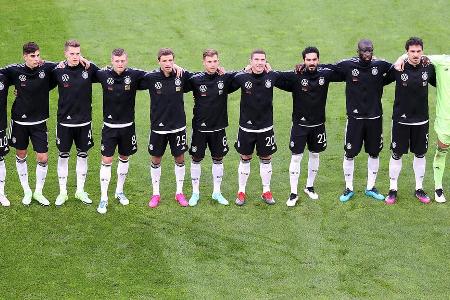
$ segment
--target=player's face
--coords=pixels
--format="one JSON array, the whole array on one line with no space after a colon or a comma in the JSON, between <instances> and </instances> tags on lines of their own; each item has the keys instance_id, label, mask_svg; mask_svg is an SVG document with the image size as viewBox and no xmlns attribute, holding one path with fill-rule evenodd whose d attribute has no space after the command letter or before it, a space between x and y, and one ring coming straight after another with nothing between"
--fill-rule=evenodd
<instances>
[{"instance_id":1,"label":"player's face","mask_svg":"<svg viewBox=\"0 0 450 300\"><path fill-rule=\"evenodd\" d=\"M207 73L212 74L216 73L218 69L219 64L219 60L216 54L212 56L206 56L203 60L203 64L205 69Z\"/></svg>"},{"instance_id":2,"label":"player's face","mask_svg":"<svg viewBox=\"0 0 450 300\"><path fill-rule=\"evenodd\" d=\"M128 63L128 59L126 54L124 54L120 56L112 56L111 61L113 68L116 73L121 74L126 68Z\"/></svg>"},{"instance_id":3,"label":"player's face","mask_svg":"<svg viewBox=\"0 0 450 300\"><path fill-rule=\"evenodd\" d=\"M67 60L69 66L75 66L79 64L80 60L80 47L71 47L69 46L65 51L65 56Z\"/></svg>"},{"instance_id":4,"label":"player's face","mask_svg":"<svg viewBox=\"0 0 450 300\"><path fill-rule=\"evenodd\" d=\"M419 45L410 45L408 48L407 54L408 56L408 61L412 63L414 65L416 65L420 63L421 57L423 54L423 50L421 46Z\"/></svg>"},{"instance_id":5,"label":"player's face","mask_svg":"<svg viewBox=\"0 0 450 300\"><path fill-rule=\"evenodd\" d=\"M39 64L41 59L40 58L40 50L38 50L32 53L24 54L23 57L27 66L31 68L35 68L38 67Z\"/></svg>"},{"instance_id":6,"label":"player's face","mask_svg":"<svg viewBox=\"0 0 450 300\"><path fill-rule=\"evenodd\" d=\"M359 58L362 60L367 61L371 61L373 56L373 47L369 47L363 47L358 49Z\"/></svg>"},{"instance_id":7,"label":"player's face","mask_svg":"<svg viewBox=\"0 0 450 300\"><path fill-rule=\"evenodd\" d=\"M159 64L161 69L164 73L168 73L172 72L174 63L174 60L173 55L162 55L159 60Z\"/></svg>"},{"instance_id":8,"label":"player's face","mask_svg":"<svg viewBox=\"0 0 450 300\"><path fill-rule=\"evenodd\" d=\"M263 72L265 68L266 62L266 56L265 54L255 53L251 59L250 58L250 62L251 68L253 73L259 74Z\"/></svg>"},{"instance_id":9,"label":"player's face","mask_svg":"<svg viewBox=\"0 0 450 300\"><path fill-rule=\"evenodd\" d=\"M308 53L305 55L304 62L305 65L309 71L314 71L316 70L319 63L319 59L317 55L317 53Z\"/></svg>"}]
</instances>

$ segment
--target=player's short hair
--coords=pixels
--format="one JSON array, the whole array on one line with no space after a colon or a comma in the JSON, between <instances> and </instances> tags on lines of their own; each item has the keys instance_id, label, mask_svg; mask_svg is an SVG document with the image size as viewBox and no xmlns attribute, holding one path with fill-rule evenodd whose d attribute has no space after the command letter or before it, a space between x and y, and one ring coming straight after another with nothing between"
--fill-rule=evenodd
<instances>
[{"instance_id":1,"label":"player's short hair","mask_svg":"<svg viewBox=\"0 0 450 300\"><path fill-rule=\"evenodd\" d=\"M28 42L23 45L23 54L28 54L33 53L39 50L41 50L40 49L37 43L33 42Z\"/></svg>"},{"instance_id":2,"label":"player's short hair","mask_svg":"<svg viewBox=\"0 0 450 300\"><path fill-rule=\"evenodd\" d=\"M218 51L214 49L205 49L203 52L203 59L205 59L207 57L211 57L215 55L219 56L218 55Z\"/></svg>"},{"instance_id":3,"label":"player's short hair","mask_svg":"<svg viewBox=\"0 0 450 300\"><path fill-rule=\"evenodd\" d=\"M157 56L158 57L158 61L160 60L161 56L172 55L174 59L175 57L175 55L172 49L170 48L163 48L159 49Z\"/></svg>"},{"instance_id":4,"label":"player's short hair","mask_svg":"<svg viewBox=\"0 0 450 300\"><path fill-rule=\"evenodd\" d=\"M113 50L111 54L112 58L114 56L120 56L124 55L128 56L127 52L122 48L117 48Z\"/></svg>"},{"instance_id":5,"label":"player's short hair","mask_svg":"<svg viewBox=\"0 0 450 300\"><path fill-rule=\"evenodd\" d=\"M306 47L302 52L302 56L304 60L306 55L307 54L311 53L315 53L317 54L317 58L319 58L319 51L317 47L311 46Z\"/></svg>"},{"instance_id":6,"label":"player's short hair","mask_svg":"<svg viewBox=\"0 0 450 300\"><path fill-rule=\"evenodd\" d=\"M423 42L421 38L417 37L411 37L406 41L405 46L405 50L408 51L410 46L421 46L422 50L423 48Z\"/></svg>"},{"instance_id":7,"label":"player's short hair","mask_svg":"<svg viewBox=\"0 0 450 300\"><path fill-rule=\"evenodd\" d=\"M80 43L76 40L74 39L70 39L72 40L67 40L64 45L64 49L66 50L70 47L75 47L73 48L80 47Z\"/></svg>"},{"instance_id":8,"label":"player's short hair","mask_svg":"<svg viewBox=\"0 0 450 300\"><path fill-rule=\"evenodd\" d=\"M256 54L264 54L266 57L266 52L262 49L256 49L252 51L250 57L250 59L252 59L255 53Z\"/></svg>"}]
</instances>

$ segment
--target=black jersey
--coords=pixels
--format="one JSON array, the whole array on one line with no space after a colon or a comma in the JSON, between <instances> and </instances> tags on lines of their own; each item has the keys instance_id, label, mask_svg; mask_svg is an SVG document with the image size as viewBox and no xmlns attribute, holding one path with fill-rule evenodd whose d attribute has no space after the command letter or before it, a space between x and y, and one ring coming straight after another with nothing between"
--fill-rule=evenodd
<instances>
[{"instance_id":1,"label":"black jersey","mask_svg":"<svg viewBox=\"0 0 450 300\"><path fill-rule=\"evenodd\" d=\"M339 72L345 77L346 87L346 99L347 115L357 118L374 118L382 115L382 109L381 100L383 92L385 74L386 74L393 64L383 60L373 59L368 63L356 57L341 61L335 65L326 65Z\"/></svg>"},{"instance_id":2,"label":"black jersey","mask_svg":"<svg viewBox=\"0 0 450 300\"><path fill-rule=\"evenodd\" d=\"M234 91L240 88L241 90L240 113L239 126L244 129L257 131L269 128L273 126L273 86L278 86L281 77L280 73L271 71L259 74L240 72L235 75L230 86L230 90Z\"/></svg>"},{"instance_id":3,"label":"black jersey","mask_svg":"<svg viewBox=\"0 0 450 300\"><path fill-rule=\"evenodd\" d=\"M101 83L103 91L103 122L110 124L127 124L135 121L135 103L136 93L138 89L139 83L145 75L145 71L131 68L125 69L119 76L111 67L96 71L96 80Z\"/></svg>"},{"instance_id":4,"label":"black jersey","mask_svg":"<svg viewBox=\"0 0 450 300\"><path fill-rule=\"evenodd\" d=\"M7 98L8 94L9 82L6 76L5 76L0 73L0 130L2 130L6 129L7 125Z\"/></svg>"},{"instance_id":5,"label":"black jersey","mask_svg":"<svg viewBox=\"0 0 450 300\"><path fill-rule=\"evenodd\" d=\"M281 72L281 74L283 79L279 88L292 93L293 103L292 122L297 125L308 126L312 126L321 124L325 122L325 110L327 98L329 83L343 81L344 79L341 74L331 69L319 66L315 71L306 70L300 74L293 72Z\"/></svg>"},{"instance_id":6,"label":"black jersey","mask_svg":"<svg viewBox=\"0 0 450 300\"><path fill-rule=\"evenodd\" d=\"M43 65L32 69L24 64L16 64L10 65L4 68L0 69L0 73L3 73L9 80L11 85L14 85L17 92L17 95L12 106L11 118L16 121L20 122L29 123L37 122L45 120L49 118L49 91L55 87L56 83L52 80L51 71L56 67L56 63L46 62Z\"/></svg>"},{"instance_id":7,"label":"black jersey","mask_svg":"<svg viewBox=\"0 0 450 300\"><path fill-rule=\"evenodd\" d=\"M180 129L186 126L186 117L184 107L183 93L189 91L187 80L192 76L192 73L185 71L181 77L177 77L175 72L172 72L167 78L159 68L145 74L144 78L141 82L140 87L142 89L148 89L151 101L150 110L151 130L158 132L168 132Z\"/></svg>"},{"instance_id":8,"label":"black jersey","mask_svg":"<svg viewBox=\"0 0 450 300\"><path fill-rule=\"evenodd\" d=\"M95 74L99 69L96 65L91 63L90 67L86 71L85 67L80 64L76 66L68 66L66 62L65 68L55 68L52 72L53 79L57 82L59 95L58 102L57 122L65 124L81 124L89 122L92 120L92 83L95 82Z\"/></svg>"},{"instance_id":9,"label":"black jersey","mask_svg":"<svg viewBox=\"0 0 450 300\"><path fill-rule=\"evenodd\" d=\"M436 87L436 76L434 66L430 64L424 68L421 63L416 66L411 65L406 61L404 65L404 71L398 71L393 68L389 71L385 81L388 83L395 81L396 82L394 106L392 120L402 123L418 123L427 121L429 117L428 100L428 83Z\"/></svg>"},{"instance_id":10,"label":"black jersey","mask_svg":"<svg viewBox=\"0 0 450 300\"><path fill-rule=\"evenodd\" d=\"M192 125L193 129L201 131L213 131L225 128L228 126L227 102L229 92L231 92L230 87L231 82L236 72L226 73L222 75L214 74L209 74L205 72L201 72L194 75L189 78L189 85L186 85L185 91L192 90L193 92L194 103Z\"/></svg>"}]
</instances>

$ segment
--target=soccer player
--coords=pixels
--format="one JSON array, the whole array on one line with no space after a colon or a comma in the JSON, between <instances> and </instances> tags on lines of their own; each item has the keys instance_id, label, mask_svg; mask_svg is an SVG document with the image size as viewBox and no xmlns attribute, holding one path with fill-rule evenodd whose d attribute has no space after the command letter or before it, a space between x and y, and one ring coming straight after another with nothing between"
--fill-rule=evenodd
<instances>
[{"instance_id":1,"label":"soccer player","mask_svg":"<svg viewBox=\"0 0 450 300\"><path fill-rule=\"evenodd\" d=\"M319 153L325 150L327 145L325 126L325 112L329 83L343 80L340 74L330 69L319 65L319 50L315 47L306 47L302 53L304 67L302 72L298 73L292 72L282 72L286 86L281 86L281 89L292 92L293 104L291 136L290 137L290 149L292 154L289 168L291 193L286 203L287 206L295 206L298 199L297 190L300 173L300 165L306 144L309 150L308 171L308 175L306 185L303 191L312 199L318 199L319 197L314 188L314 183L319 167Z\"/></svg>"},{"instance_id":2,"label":"soccer player","mask_svg":"<svg viewBox=\"0 0 450 300\"><path fill-rule=\"evenodd\" d=\"M92 201L84 190L84 186L88 167L87 162L88 150L93 147L94 143L92 136L91 126L92 116L92 84L95 79L95 74L98 69L93 63L87 70L80 62L81 54L79 41L73 40L67 40L64 46L64 52L66 59L63 68L55 68L52 73L53 79L57 82L59 94L58 105L56 139L56 144L59 151L58 164L57 168L60 190L55 202L57 206L63 205L68 198L67 191L68 163L72 144L75 143L77 154L76 170L77 178L77 186L75 198L80 200L86 204L91 204Z\"/></svg>"},{"instance_id":3,"label":"soccer player","mask_svg":"<svg viewBox=\"0 0 450 300\"><path fill-rule=\"evenodd\" d=\"M245 191L250 172L250 162L256 145L256 152L260 160L260 174L262 182L263 190L261 197L264 202L268 204L276 204L270 189L270 185L272 170L271 156L277 151L273 127L273 86L278 86L281 79L280 73L271 71L266 72L266 54L264 50L258 49L251 53L250 59L251 73L240 72L235 75L230 87L230 92L241 89L240 113L238 137L235 143L235 148L240 155L240 161L238 170L239 188L235 202L239 206L245 205L246 197Z\"/></svg>"},{"instance_id":4,"label":"soccer player","mask_svg":"<svg viewBox=\"0 0 450 300\"><path fill-rule=\"evenodd\" d=\"M219 75L219 63L218 52L213 49L206 49L203 53L203 64L206 71L193 75L189 80L189 89L193 90L194 104L192 125L193 129L191 141L191 146L189 150L192 157L191 167L192 195L189 201L189 206L196 206L200 197L199 186L201 171L201 162L205 155L206 148L209 147L211 153L212 161L213 190L212 199L223 205L228 205L228 202L221 193L221 184L224 171L222 159L229 151L225 129L228 125L227 101L230 83L236 72L231 72Z\"/></svg>"},{"instance_id":5,"label":"soccer player","mask_svg":"<svg viewBox=\"0 0 450 300\"><path fill-rule=\"evenodd\" d=\"M358 57L343 60L335 65L330 65L331 68L339 72L345 78L346 86L346 101L347 119L345 137L343 168L346 187L339 199L342 203L351 199L354 195L353 188L354 159L359 153L364 142L365 152L369 154L368 161L368 173L367 184L365 194L377 200L384 200L384 196L378 192L375 186L376 179L379 168L379 154L383 147L382 124L382 110L381 99L383 92L385 74L392 66L389 62L373 58L373 44L370 40L365 39L358 41L357 51Z\"/></svg>"},{"instance_id":6,"label":"soccer player","mask_svg":"<svg viewBox=\"0 0 450 300\"><path fill-rule=\"evenodd\" d=\"M7 99L9 84L8 78L0 73L0 204L6 207L10 206L10 202L7 198L5 194L5 190L6 168L4 158L9 151L8 141L6 133L7 123L7 111L6 113L7 105Z\"/></svg>"},{"instance_id":7,"label":"soccer player","mask_svg":"<svg viewBox=\"0 0 450 300\"><path fill-rule=\"evenodd\" d=\"M144 71L127 67L128 61L128 55L124 49L119 48L112 50L111 57L111 61L112 67L100 70L96 72L96 79L101 83L103 92L103 124L101 145L102 161L100 173L101 197L97 212L104 215L107 211L108 201L108 188L111 177L111 167L116 147L119 154L119 160L117 168L117 184L115 192L115 198L124 206L129 204L129 200L124 193L123 189L129 167L129 157L137 152L137 142L135 130L135 100L140 80L144 77L145 73Z\"/></svg>"},{"instance_id":8,"label":"soccer player","mask_svg":"<svg viewBox=\"0 0 450 300\"><path fill-rule=\"evenodd\" d=\"M414 155L413 167L416 181L415 196L423 203L429 203L430 199L423 189L423 181L425 173L426 161L425 157L428 147L429 118L428 109L428 82L435 87L436 81L435 71L433 65L422 66L421 57L423 53L423 42L420 38L412 37L406 41L405 48L407 52L407 60L404 64L404 71L397 71L394 67L389 71L386 78L387 83L396 82L394 106L392 120L392 131L391 145L392 155L389 164L390 189L384 203L391 205L397 202L397 185L398 179L402 166L402 155L408 153L408 147Z\"/></svg>"},{"instance_id":9,"label":"soccer player","mask_svg":"<svg viewBox=\"0 0 450 300\"><path fill-rule=\"evenodd\" d=\"M43 206L47 206L51 203L43 196L42 192L48 169L48 141L46 121L49 117L49 91L55 87L55 83L51 80L51 71L56 67L55 63L46 62L42 63L40 56L40 47L34 42L29 42L23 45L23 57L25 63L10 65L0 70L0 73L4 74L12 85L14 85L17 92L15 100L12 107L10 133L10 145L16 148L16 167L24 194L22 201L23 205L29 205L33 198ZM36 187L33 194L28 182L27 151L29 143L30 139L37 157L36 178Z\"/></svg>"},{"instance_id":10,"label":"soccer player","mask_svg":"<svg viewBox=\"0 0 450 300\"><path fill-rule=\"evenodd\" d=\"M144 89L148 89L151 101L150 110L151 127L148 150L151 157L151 173L153 192L148 204L150 208L156 208L159 204L161 199L160 195L161 161L168 143L170 144L171 153L175 161L175 167L176 187L175 200L183 207L188 206L188 202L183 193L183 186L185 175L185 169L184 154L187 150L186 127L186 118L183 99L184 87L188 79L192 74L186 71L179 77L174 67L174 62L175 56L173 50L169 48L161 48L158 52L157 56L159 68L147 73L141 83L140 88Z\"/></svg>"}]
</instances>

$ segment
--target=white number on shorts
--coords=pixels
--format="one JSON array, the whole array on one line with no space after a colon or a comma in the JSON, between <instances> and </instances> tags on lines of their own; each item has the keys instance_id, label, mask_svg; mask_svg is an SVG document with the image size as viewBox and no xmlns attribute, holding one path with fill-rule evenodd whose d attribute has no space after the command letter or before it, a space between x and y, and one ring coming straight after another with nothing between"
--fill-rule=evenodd
<instances>
[{"instance_id":1,"label":"white number on shorts","mask_svg":"<svg viewBox=\"0 0 450 300\"><path fill-rule=\"evenodd\" d=\"M272 147L275 143L275 139L273 134L272 136L268 137L265 138L266 142L266 146L268 147Z\"/></svg>"},{"instance_id":2,"label":"white number on shorts","mask_svg":"<svg viewBox=\"0 0 450 300\"><path fill-rule=\"evenodd\" d=\"M181 135L183 136L176 136L177 142L177 146L181 146L186 144L186 135Z\"/></svg>"},{"instance_id":3,"label":"white number on shorts","mask_svg":"<svg viewBox=\"0 0 450 300\"><path fill-rule=\"evenodd\" d=\"M92 133L91 128L88 132L88 139L91 139L92 137Z\"/></svg>"},{"instance_id":4,"label":"white number on shorts","mask_svg":"<svg viewBox=\"0 0 450 300\"><path fill-rule=\"evenodd\" d=\"M325 132L317 135L319 145L320 144L325 143L327 141L326 138L326 134Z\"/></svg>"},{"instance_id":5,"label":"white number on shorts","mask_svg":"<svg viewBox=\"0 0 450 300\"><path fill-rule=\"evenodd\" d=\"M134 134L131 139L131 141L132 145L136 145L136 137Z\"/></svg>"},{"instance_id":6,"label":"white number on shorts","mask_svg":"<svg viewBox=\"0 0 450 300\"><path fill-rule=\"evenodd\" d=\"M6 147L8 144L8 140L6 135L5 137L1 138L0 139L0 148Z\"/></svg>"},{"instance_id":7,"label":"white number on shorts","mask_svg":"<svg viewBox=\"0 0 450 300\"><path fill-rule=\"evenodd\" d=\"M222 142L224 147L228 146L227 145L227 140L226 136L224 136Z\"/></svg>"}]
</instances>

